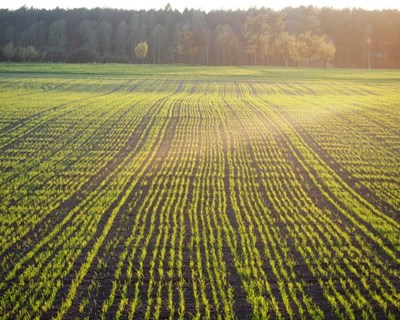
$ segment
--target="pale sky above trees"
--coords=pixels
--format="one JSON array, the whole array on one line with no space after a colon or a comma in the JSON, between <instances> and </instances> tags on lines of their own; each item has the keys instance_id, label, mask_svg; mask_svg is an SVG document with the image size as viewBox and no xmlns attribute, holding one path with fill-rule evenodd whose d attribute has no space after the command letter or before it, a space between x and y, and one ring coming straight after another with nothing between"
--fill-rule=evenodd
<instances>
[{"instance_id":1,"label":"pale sky above trees","mask_svg":"<svg viewBox=\"0 0 400 320\"><path fill-rule=\"evenodd\" d=\"M25 5L28 7L52 9L56 7L65 8L78 8L83 7L92 8L97 7L112 8L133 9L137 10L144 9L163 9L169 1L173 8L182 11L186 8L201 9L207 11L218 9L246 9L250 7L267 7L279 10L287 6L296 7L303 5L307 6L310 5L320 7L324 6L338 8L355 7L369 10L380 9L400 9L400 1L396 0L383 0L377 1L355 0L338 0L334 1L330 0L282 0L278 1L264 0L211 0L203 1L181 0L149 0L145 1L125 0L88 0L84 1L78 0L15 0L11 1L4 1L0 6L0 8L17 9Z\"/></svg>"}]
</instances>

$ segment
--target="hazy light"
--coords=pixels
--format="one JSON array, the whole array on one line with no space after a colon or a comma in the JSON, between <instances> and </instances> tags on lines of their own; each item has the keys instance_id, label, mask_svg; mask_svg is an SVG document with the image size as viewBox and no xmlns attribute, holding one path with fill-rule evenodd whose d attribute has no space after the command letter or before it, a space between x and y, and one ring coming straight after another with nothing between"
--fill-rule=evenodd
<instances>
[{"instance_id":1,"label":"hazy light","mask_svg":"<svg viewBox=\"0 0 400 320\"><path fill-rule=\"evenodd\" d=\"M17 9L23 6L38 8L52 9L57 7L62 8L79 8L83 7L90 8L98 7L109 8L134 9L136 10L145 9L163 9L169 1L173 8L182 11L186 8L193 9L200 9L206 11L224 9L224 10L233 9L247 9L251 7L267 7L279 10L287 6L296 7L303 5L305 6L312 5L318 7L325 7L344 8L351 7L362 8L370 10L378 9L400 9L400 1L387 0L373 1L368 1L362 0L352 1L338 0L334 1L328 0L305 0L261 1L251 0L247 1L239 0L188 1L182 0L175 0L171 1L165 0L149 0L145 1L125 0L114 1L108 0L85 0L87 1L73 0L68 1L62 0L37 0L33 1L25 0L14 0L0 6L2 8Z\"/></svg>"}]
</instances>

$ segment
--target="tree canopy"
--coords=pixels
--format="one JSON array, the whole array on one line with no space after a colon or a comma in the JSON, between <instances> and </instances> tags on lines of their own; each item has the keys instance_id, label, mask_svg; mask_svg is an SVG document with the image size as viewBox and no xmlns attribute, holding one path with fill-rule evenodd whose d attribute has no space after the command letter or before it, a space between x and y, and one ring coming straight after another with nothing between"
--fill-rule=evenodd
<instances>
[{"instance_id":1,"label":"tree canopy","mask_svg":"<svg viewBox=\"0 0 400 320\"><path fill-rule=\"evenodd\" d=\"M183 63L213 65L253 65L312 66L326 67L330 64L338 67L395 68L400 67L400 10L369 11L358 9L342 9L306 7L288 8L278 11L264 8L232 11L212 11L207 13L199 10L187 10L180 12L167 5L164 10L139 11L110 9L76 9L68 10L60 9L48 10L23 7L13 11L0 9L0 60L9 61L82 61L138 63ZM139 43L144 42L148 45L145 57L139 60L136 49Z\"/></svg>"}]
</instances>

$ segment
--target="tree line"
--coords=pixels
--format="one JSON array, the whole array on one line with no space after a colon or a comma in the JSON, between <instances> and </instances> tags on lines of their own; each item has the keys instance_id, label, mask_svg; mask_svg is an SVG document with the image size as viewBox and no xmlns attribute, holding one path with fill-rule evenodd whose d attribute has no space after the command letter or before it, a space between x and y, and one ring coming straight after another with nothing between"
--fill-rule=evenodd
<instances>
[{"instance_id":1,"label":"tree line","mask_svg":"<svg viewBox=\"0 0 400 320\"><path fill-rule=\"evenodd\" d=\"M293 66L322 66L374 68L400 68L400 10L367 11L362 9L341 9L308 7L288 8L278 11L266 8L257 9L203 12L199 10L185 10L181 12L174 10L169 4L162 10L136 11L98 8L94 9L60 9L48 10L23 7L17 10L0 9L0 61L90 62L147 63L151 64L172 63L182 63L208 65L260 65Z\"/></svg>"}]
</instances>

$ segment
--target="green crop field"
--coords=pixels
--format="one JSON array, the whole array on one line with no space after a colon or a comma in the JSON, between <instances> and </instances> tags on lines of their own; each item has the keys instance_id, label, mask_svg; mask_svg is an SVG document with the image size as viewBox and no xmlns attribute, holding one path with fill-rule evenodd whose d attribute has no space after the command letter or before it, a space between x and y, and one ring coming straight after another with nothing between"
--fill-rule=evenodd
<instances>
[{"instance_id":1,"label":"green crop field","mask_svg":"<svg viewBox=\"0 0 400 320\"><path fill-rule=\"evenodd\" d=\"M400 311L400 71L327 70L242 67L215 67L110 65L0 64L0 319L178 319L325 319L397 319Z\"/></svg>"}]
</instances>

